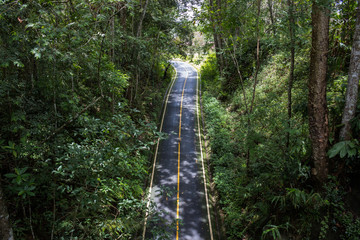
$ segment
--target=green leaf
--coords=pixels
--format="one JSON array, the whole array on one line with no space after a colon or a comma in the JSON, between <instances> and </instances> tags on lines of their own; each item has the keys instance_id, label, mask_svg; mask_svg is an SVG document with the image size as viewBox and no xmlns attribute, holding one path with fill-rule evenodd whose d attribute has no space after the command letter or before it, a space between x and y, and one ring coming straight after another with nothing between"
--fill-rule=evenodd
<instances>
[{"instance_id":1,"label":"green leaf","mask_svg":"<svg viewBox=\"0 0 360 240\"><path fill-rule=\"evenodd\" d=\"M19 184L21 183L22 179L20 175L19 174L16 178L16 183Z\"/></svg>"},{"instance_id":2,"label":"green leaf","mask_svg":"<svg viewBox=\"0 0 360 240\"><path fill-rule=\"evenodd\" d=\"M356 148L350 148L348 151L348 156L351 157L355 156L357 152Z\"/></svg>"},{"instance_id":3,"label":"green leaf","mask_svg":"<svg viewBox=\"0 0 360 240\"><path fill-rule=\"evenodd\" d=\"M329 159L330 158L332 158L336 156L345 146L345 142L343 141L341 142L340 142L334 145L328 152Z\"/></svg>"},{"instance_id":4,"label":"green leaf","mask_svg":"<svg viewBox=\"0 0 360 240\"><path fill-rule=\"evenodd\" d=\"M13 173L10 173L3 175L8 178L16 178L17 176L17 175Z\"/></svg>"},{"instance_id":5,"label":"green leaf","mask_svg":"<svg viewBox=\"0 0 360 240\"><path fill-rule=\"evenodd\" d=\"M340 153L340 157L343 158L346 156L347 152L347 148L346 143L342 149L341 147Z\"/></svg>"},{"instance_id":6,"label":"green leaf","mask_svg":"<svg viewBox=\"0 0 360 240\"><path fill-rule=\"evenodd\" d=\"M24 66L25 65L21 62L17 60L13 62L14 65L20 68L23 68Z\"/></svg>"},{"instance_id":7,"label":"green leaf","mask_svg":"<svg viewBox=\"0 0 360 240\"><path fill-rule=\"evenodd\" d=\"M33 53L36 59L42 58L41 57L41 53L39 48L35 48L31 50L31 53Z\"/></svg>"},{"instance_id":8,"label":"green leaf","mask_svg":"<svg viewBox=\"0 0 360 240\"><path fill-rule=\"evenodd\" d=\"M24 168L19 169L19 173L20 171L19 175L21 175L25 173L27 171L28 167L24 167Z\"/></svg>"},{"instance_id":9,"label":"green leaf","mask_svg":"<svg viewBox=\"0 0 360 240\"><path fill-rule=\"evenodd\" d=\"M353 141L342 141L334 145L328 152L328 156L331 158L339 154L341 158L348 157L352 157L356 155L358 146L357 141Z\"/></svg>"},{"instance_id":10,"label":"green leaf","mask_svg":"<svg viewBox=\"0 0 360 240\"><path fill-rule=\"evenodd\" d=\"M0 65L0 67L7 68L5 67L9 67L9 62L2 62Z\"/></svg>"},{"instance_id":11,"label":"green leaf","mask_svg":"<svg viewBox=\"0 0 360 240\"><path fill-rule=\"evenodd\" d=\"M35 193L31 192L26 193L30 196L35 196Z\"/></svg>"}]
</instances>

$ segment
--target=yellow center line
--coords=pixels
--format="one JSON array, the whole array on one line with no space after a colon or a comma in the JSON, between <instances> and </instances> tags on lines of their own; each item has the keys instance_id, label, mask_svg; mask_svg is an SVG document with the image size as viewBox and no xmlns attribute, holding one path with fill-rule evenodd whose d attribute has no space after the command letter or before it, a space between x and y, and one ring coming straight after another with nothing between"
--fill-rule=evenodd
<instances>
[{"instance_id":1,"label":"yellow center line","mask_svg":"<svg viewBox=\"0 0 360 240\"><path fill-rule=\"evenodd\" d=\"M180 194L180 151L181 133L181 125L182 111L183 99L184 95L185 87L188 77L188 71L184 82L181 99L180 107L180 111L179 130L179 134L178 153L178 164L177 183L177 209L176 222L177 220L176 227L176 240L180 239L179 238L179 212L180 200L179 202Z\"/></svg>"},{"instance_id":2,"label":"yellow center line","mask_svg":"<svg viewBox=\"0 0 360 240\"><path fill-rule=\"evenodd\" d=\"M177 182L177 213L176 222L177 220L176 227L176 239L178 240L179 238L179 209L180 201L179 203L180 185L180 142L178 145L178 172L177 177L178 181Z\"/></svg>"}]
</instances>

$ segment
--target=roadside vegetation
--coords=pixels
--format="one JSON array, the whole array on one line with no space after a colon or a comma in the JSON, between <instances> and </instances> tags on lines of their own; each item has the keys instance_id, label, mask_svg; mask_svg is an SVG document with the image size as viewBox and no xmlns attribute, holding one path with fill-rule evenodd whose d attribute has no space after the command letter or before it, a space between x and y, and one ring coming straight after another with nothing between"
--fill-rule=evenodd
<instances>
[{"instance_id":1,"label":"roadside vegetation","mask_svg":"<svg viewBox=\"0 0 360 240\"><path fill-rule=\"evenodd\" d=\"M133 239L141 233L146 205L144 197L151 164L152 148L158 137L157 126L164 94L173 74L172 68L168 62L173 54L183 54L190 31L187 22L179 17L180 11L177 1L93 1L72 0L68 1L0 1L0 144L0 239L18 239Z\"/></svg>"},{"instance_id":2,"label":"roadside vegetation","mask_svg":"<svg viewBox=\"0 0 360 240\"><path fill-rule=\"evenodd\" d=\"M208 1L203 4L200 14L201 28L211 47L201 67L206 138L210 149L209 164L213 181L218 194L217 198L225 230L222 234L224 239L360 239L359 179L360 169L359 120L360 106L355 98L355 107L349 124L342 120L346 114L347 89L354 89L359 82L359 77L353 86L350 80L353 70L350 61L351 55L357 54L357 40L359 15L356 1L311 2L307 1L234 1ZM326 24L319 29L312 28L312 24L320 24L312 13L315 4L331 18L327 38L329 44L326 64L323 82L311 82L311 71L318 71L321 67L315 64L316 39L310 37L317 31L326 31ZM313 97L325 93L325 104ZM322 90L311 90L315 84L323 85ZM343 136L341 132L346 124L350 126ZM322 104L315 112L309 108ZM202 51L207 51L209 45L203 45ZM315 147L318 143L327 145ZM323 151L323 157L318 156Z\"/></svg>"},{"instance_id":3,"label":"roadside vegetation","mask_svg":"<svg viewBox=\"0 0 360 240\"><path fill-rule=\"evenodd\" d=\"M210 175L217 194L218 219L222 219L220 239L360 239L360 142L360 105L357 100L360 71L360 13L358 1L326 0L299 1L293 0L208 0L200 2L202 8L194 9L194 22L184 16L186 0L126 0L8 1L0 1L0 239L107 239L140 239L146 207L144 199L150 171L154 144L162 135L156 130L164 95L174 73L168 61L175 57L196 57L196 63L201 63L202 98ZM168 234L162 229L154 229L158 237L167 238ZM154 221L163 221L155 216Z\"/></svg>"}]
</instances>

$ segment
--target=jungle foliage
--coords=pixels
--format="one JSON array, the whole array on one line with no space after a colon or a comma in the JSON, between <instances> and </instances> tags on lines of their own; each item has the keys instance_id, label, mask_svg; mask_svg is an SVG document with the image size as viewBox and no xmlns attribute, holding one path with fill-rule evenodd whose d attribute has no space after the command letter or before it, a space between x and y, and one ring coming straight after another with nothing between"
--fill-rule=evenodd
<instances>
[{"instance_id":1,"label":"jungle foliage","mask_svg":"<svg viewBox=\"0 0 360 240\"><path fill-rule=\"evenodd\" d=\"M4 216L0 220L0 230L12 227L16 239L136 239L141 233L146 204L143 200L148 179L152 149L158 137L162 137L156 126L164 93L172 75L172 69L167 61L170 57L184 55L191 42L193 23L182 17L180 4L187 0L115 0L19 1L5 0L0 2L0 215L9 214L10 225L4 225ZM202 2L201 9L194 9L199 24L198 29L205 38L201 51L208 53L201 67L205 124L205 136L208 143L210 174L214 183L225 231L220 239L360 239L360 191L358 181L360 174L359 158L360 108L358 104L345 139L340 137L352 53L353 39L360 22L356 22L358 1L352 0L286 0L210 0ZM319 160L324 161L326 168L320 177L313 150L316 143L312 129L313 112L309 111L309 77L314 68L310 55L314 48L314 5L324 19L326 30L329 45L325 54L327 59L325 80L326 104L322 104L325 119L326 141L321 151L326 150ZM190 54L195 56L197 47L191 46Z\"/></svg>"},{"instance_id":2,"label":"jungle foliage","mask_svg":"<svg viewBox=\"0 0 360 240\"><path fill-rule=\"evenodd\" d=\"M212 47L202 50L209 52L201 66L201 77L204 88L203 103L205 122L206 138L209 144L209 164L223 218L225 230L223 238L232 239L360 239L359 200L360 149L359 140L360 106L358 102L355 116L351 121L351 138L345 141L339 137L342 116L344 108L351 52L355 30L358 1L305 1L247 0L213 1L205 1L199 14L200 28L205 34ZM327 151L328 177L319 183L313 160L312 144L310 140L308 103L310 60L310 53L313 42L311 38L312 28L312 4L320 4L330 11L329 44L326 81L326 92L329 138Z\"/></svg>"},{"instance_id":3,"label":"jungle foliage","mask_svg":"<svg viewBox=\"0 0 360 240\"><path fill-rule=\"evenodd\" d=\"M180 16L180 2L173 0L150 1L144 0L85 1L81 0L57 1L46 0L36 1L6 1L0 1L0 170L2 194L1 210L5 199L15 239L135 239L142 225L146 205L143 200L153 146L159 136L156 126L164 93L172 75L172 69L167 61L171 56L183 54L190 38L190 24ZM5 230L1 229L1 239L6 236Z\"/></svg>"}]
</instances>

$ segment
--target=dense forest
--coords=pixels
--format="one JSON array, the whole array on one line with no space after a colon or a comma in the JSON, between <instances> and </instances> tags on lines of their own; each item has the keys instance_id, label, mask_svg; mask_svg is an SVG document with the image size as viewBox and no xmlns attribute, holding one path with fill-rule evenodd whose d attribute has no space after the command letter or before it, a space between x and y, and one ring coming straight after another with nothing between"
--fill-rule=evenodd
<instances>
[{"instance_id":1,"label":"dense forest","mask_svg":"<svg viewBox=\"0 0 360 240\"><path fill-rule=\"evenodd\" d=\"M218 219L222 219L223 227L218 230L222 235L221 239L360 239L360 225L359 210L360 194L359 187L360 167L359 156L360 106L357 102L360 67L360 15L358 1L327 0L299 1L256 0L252 1L234 0L226 1L210 0L204 2L198 14L200 22L199 28L205 35L212 50L205 58L193 58L200 63L204 59L201 69L203 88L203 105L210 172L215 186L213 198L217 199L216 209L220 211Z\"/></svg>"},{"instance_id":2,"label":"dense forest","mask_svg":"<svg viewBox=\"0 0 360 240\"><path fill-rule=\"evenodd\" d=\"M152 1L148 0L104 1L71 0L67 1L11 1L0 1L0 112L0 141L1 187L0 191L1 239L8 239L12 229L15 239L130 239L137 235L142 226L146 204L143 197L148 177L153 145L159 136L156 126L164 95L173 72L168 61L174 55L184 54L185 47L191 40L190 23L182 18L180 3L174 0Z\"/></svg>"},{"instance_id":3,"label":"dense forest","mask_svg":"<svg viewBox=\"0 0 360 240\"><path fill-rule=\"evenodd\" d=\"M0 7L0 239L140 239L147 205L146 195L156 139L167 138L157 130L165 96L175 72L168 60L180 57L198 66L201 77L201 117L213 220L216 239L360 239L360 105L357 100L360 69L360 0L206 0L202 1L172 0L67 0L63 1L41 0L34 1L2 0ZM186 6L191 2L198 4L187 14Z\"/></svg>"}]
</instances>

